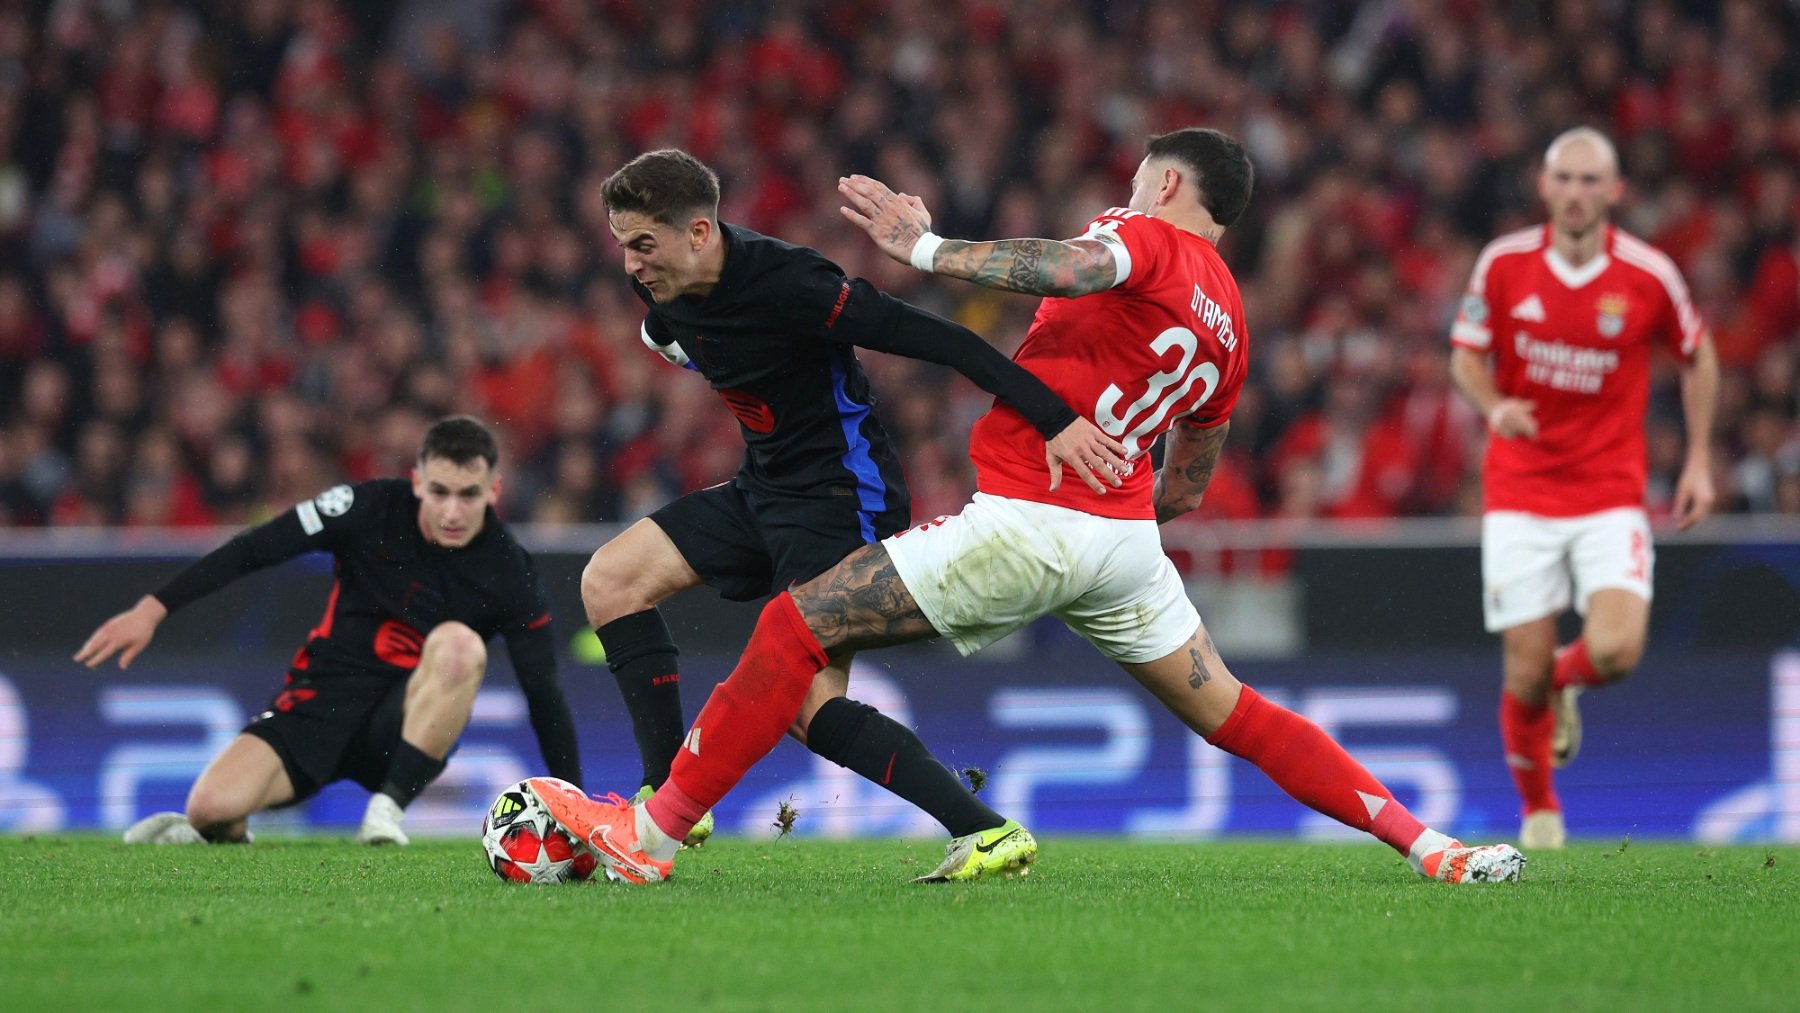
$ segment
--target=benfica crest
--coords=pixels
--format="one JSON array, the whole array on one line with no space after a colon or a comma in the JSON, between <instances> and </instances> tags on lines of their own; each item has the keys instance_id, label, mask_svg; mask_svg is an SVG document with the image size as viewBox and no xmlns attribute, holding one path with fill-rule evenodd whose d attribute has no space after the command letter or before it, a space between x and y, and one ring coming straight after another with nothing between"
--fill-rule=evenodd
<instances>
[{"instance_id":1,"label":"benfica crest","mask_svg":"<svg viewBox=\"0 0 1800 1013\"><path fill-rule=\"evenodd\" d=\"M1609 339L1616 338L1622 333L1625 322L1625 314L1628 304L1626 297L1616 293L1608 293L1599 297L1597 304L1597 314L1596 327L1601 336Z\"/></svg>"}]
</instances>

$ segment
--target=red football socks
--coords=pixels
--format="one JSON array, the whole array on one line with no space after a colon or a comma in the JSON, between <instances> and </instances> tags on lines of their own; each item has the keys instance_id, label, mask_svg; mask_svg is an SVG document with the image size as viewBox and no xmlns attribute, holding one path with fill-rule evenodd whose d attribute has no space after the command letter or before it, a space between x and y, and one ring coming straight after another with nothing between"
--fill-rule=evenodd
<instances>
[{"instance_id":1,"label":"red football socks","mask_svg":"<svg viewBox=\"0 0 1800 1013\"><path fill-rule=\"evenodd\" d=\"M1505 758L1523 803L1523 813L1528 814L1542 810L1560 810L1560 802L1552 785L1551 742L1555 718L1547 704L1530 705L1504 690L1501 695L1499 721Z\"/></svg>"},{"instance_id":2,"label":"red football socks","mask_svg":"<svg viewBox=\"0 0 1800 1013\"><path fill-rule=\"evenodd\" d=\"M706 811L716 805L750 769L774 748L798 715L814 676L829 662L824 651L805 624L790 595L782 593L765 606L743 656L729 677L714 690L692 725L674 761L668 782L645 804L645 811L660 829L679 842Z\"/></svg>"},{"instance_id":3,"label":"red football socks","mask_svg":"<svg viewBox=\"0 0 1800 1013\"><path fill-rule=\"evenodd\" d=\"M1289 795L1309 807L1358 830L1367 831L1405 856L1426 829L1381 783L1318 726L1298 714L1270 702L1246 685L1231 715L1207 741L1254 764Z\"/></svg>"},{"instance_id":4,"label":"red football socks","mask_svg":"<svg viewBox=\"0 0 1800 1013\"><path fill-rule=\"evenodd\" d=\"M1587 686L1599 684L1604 681L1594 665L1585 644L1585 638L1579 638L1557 650L1555 657L1553 687L1558 691L1572 686Z\"/></svg>"}]
</instances>

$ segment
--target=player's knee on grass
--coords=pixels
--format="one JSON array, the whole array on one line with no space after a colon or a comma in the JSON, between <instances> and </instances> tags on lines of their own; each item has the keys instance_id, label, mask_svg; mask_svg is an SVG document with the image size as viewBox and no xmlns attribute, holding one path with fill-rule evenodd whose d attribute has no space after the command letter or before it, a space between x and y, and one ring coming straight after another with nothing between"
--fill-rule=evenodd
<instances>
[{"instance_id":1,"label":"player's knee on grass","mask_svg":"<svg viewBox=\"0 0 1800 1013\"><path fill-rule=\"evenodd\" d=\"M241 838L247 817L256 809L259 800L252 797L252 793L238 786L203 780L195 784L187 799L186 814L189 824L210 840L229 840Z\"/></svg>"}]
</instances>

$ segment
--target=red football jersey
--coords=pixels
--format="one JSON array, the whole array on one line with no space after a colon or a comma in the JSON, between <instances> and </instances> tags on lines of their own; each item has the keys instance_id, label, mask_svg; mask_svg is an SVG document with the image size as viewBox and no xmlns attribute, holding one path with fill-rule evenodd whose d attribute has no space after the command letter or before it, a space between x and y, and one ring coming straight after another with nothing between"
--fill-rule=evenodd
<instances>
[{"instance_id":1,"label":"red football jersey","mask_svg":"<svg viewBox=\"0 0 1800 1013\"><path fill-rule=\"evenodd\" d=\"M1534 401L1539 433L1535 439L1489 437L1483 472L1485 509L1571 517L1613 508L1643 505L1647 475L1645 425L1652 343L1663 340L1684 361L1691 359L1706 331L1676 267L1668 257L1638 238L1609 226L1602 254L1577 269L1552 247L1548 224L1497 238L1480 255L1450 336L1456 345L1493 355L1495 381L1502 395Z\"/></svg>"},{"instance_id":2,"label":"red football jersey","mask_svg":"<svg viewBox=\"0 0 1800 1013\"><path fill-rule=\"evenodd\" d=\"M1121 487L1099 496L1068 474L1056 493L1049 492L1042 437L1014 410L997 402L973 427L969 446L981 492L1052 504L1107 517L1134 519L1154 518L1152 469L1146 454L1157 438L1176 422L1210 428L1228 419L1245 377L1249 339L1237 284L1210 241L1134 210L1113 209L1095 219L1082 236L1108 244L1119 268L1112 288L1077 298L1044 298L1015 359L1109 435L1126 445L1132 467Z\"/></svg>"}]
</instances>

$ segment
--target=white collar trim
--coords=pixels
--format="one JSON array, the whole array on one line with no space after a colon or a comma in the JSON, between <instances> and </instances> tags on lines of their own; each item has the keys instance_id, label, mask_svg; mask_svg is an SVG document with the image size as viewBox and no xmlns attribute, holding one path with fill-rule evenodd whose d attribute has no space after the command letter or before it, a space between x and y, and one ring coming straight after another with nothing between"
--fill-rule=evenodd
<instances>
[{"instance_id":1,"label":"white collar trim","mask_svg":"<svg viewBox=\"0 0 1800 1013\"><path fill-rule=\"evenodd\" d=\"M1552 246L1546 246L1545 259L1552 272L1561 283L1570 289L1579 289L1597 278L1607 269L1611 261L1610 255L1604 251L1580 267L1575 267Z\"/></svg>"}]
</instances>

